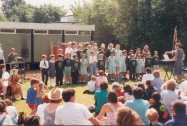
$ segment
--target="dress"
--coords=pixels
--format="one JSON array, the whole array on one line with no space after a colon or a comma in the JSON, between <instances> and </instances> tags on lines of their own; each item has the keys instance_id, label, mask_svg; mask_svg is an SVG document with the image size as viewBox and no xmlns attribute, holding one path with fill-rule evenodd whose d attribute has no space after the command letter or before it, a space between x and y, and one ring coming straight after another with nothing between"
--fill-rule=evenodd
<instances>
[{"instance_id":1,"label":"dress","mask_svg":"<svg viewBox=\"0 0 187 126\"><path fill-rule=\"evenodd\" d=\"M65 59L64 62L64 75L67 76L71 76L72 62L70 59Z\"/></svg>"},{"instance_id":2,"label":"dress","mask_svg":"<svg viewBox=\"0 0 187 126\"><path fill-rule=\"evenodd\" d=\"M136 73L140 74L143 73L145 65L144 60L145 59L136 59L137 63L136 68Z\"/></svg>"},{"instance_id":3,"label":"dress","mask_svg":"<svg viewBox=\"0 0 187 126\"><path fill-rule=\"evenodd\" d=\"M176 52L175 57L175 61L176 59L174 66L174 71L175 75L182 75L182 68L184 64L183 65L184 54L184 50L182 49L177 49Z\"/></svg>"},{"instance_id":4,"label":"dress","mask_svg":"<svg viewBox=\"0 0 187 126\"><path fill-rule=\"evenodd\" d=\"M109 75L110 74L114 74L116 71L116 60L114 56L109 56L107 66Z\"/></svg>"},{"instance_id":5,"label":"dress","mask_svg":"<svg viewBox=\"0 0 187 126\"><path fill-rule=\"evenodd\" d=\"M80 61L80 74L83 75L88 75L88 66L89 64L87 59L86 58L82 58Z\"/></svg>"},{"instance_id":6,"label":"dress","mask_svg":"<svg viewBox=\"0 0 187 126\"><path fill-rule=\"evenodd\" d=\"M124 56L120 56L119 63L119 67L120 73L122 73L126 72L126 68L127 70L126 65L126 57Z\"/></svg>"}]
</instances>

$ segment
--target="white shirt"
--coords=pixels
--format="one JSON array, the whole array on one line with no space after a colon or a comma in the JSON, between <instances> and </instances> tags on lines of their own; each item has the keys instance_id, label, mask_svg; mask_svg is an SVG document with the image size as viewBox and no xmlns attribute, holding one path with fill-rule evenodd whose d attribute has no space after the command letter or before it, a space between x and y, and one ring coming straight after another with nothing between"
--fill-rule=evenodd
<instances>
[{"instance_id":1,"label":"white shirt","mask_svg":"<svg viewBox=\"0 0 187 126\"><path fill-rule=\"evenodd\" d=\"M10 125L15 125L12 120L10 116L6 114L1 114L0 117L0 122L3 118L4 117L6 116L5 120L3 122L3 126Z\"/></svg>"},{"instance_id":2,"label":"white shirt","mask_svg":"<svg viewBox=\"0 0 187 126\"><path fill-rule=\"evenodd\" d=\"M87 106L85 106L81 104L69 102L65 103L64 104L64 105L58 108L56 112L55 119L55 124L58 125L92 125L92 123L88 120L93 117L93 116L86 107Z\"/></svg>"},{"instance_id":3,"label":"white shirt","mask_svg":"<svg viewBox=\"0 0 187 126\"><path fill-rule=\"evenodd\" d=\"M41 60L40 63L40 68L43 69L48 69L49 67L49 62L46 60Z\"/></svg>"},{"instance_id":4,"label":"white shirt","mask_svg":"<svg viewBox=\"0 0 187 126\"><path fill-rule=\"evenodd\" d=\"M4 53L1 47L0 49L0 60L4 60L5 58L4 57Z\"/></svg>"},{"instance_id":5,"label":"white shirt","mask_svg":"<svg viewBox=\"0 0 187 126\"><path fill-rule=\"evenodd\" d=\"M187 92L187 80L186 80L182 82L178 87L181 92Z\"/></svg>"},{"instance_id":6,"label":"white shirt","mask_svg":"<svg viewBox=\"0 0 187 126\"><path fill-rule=\"evenodd\" d=\"M65 55L68 54L72 54L73 50L71 47L67 47L65 50Z\"/></svg>"},{"instance_id":7,"label":"white shirt","mask_svg":"<svg viewBox=\"0 0 187 126\"><path fill-rule=\"evenodd\" d=\"M95 54L94 56L90 55L89 58L89 64L96 63L97 61L97 56Z\"/></svg>"},{"instance_id":8,"label":"white shirt","mask_svg":"<svg viewBox=\"0 0 187 126\"><path fill-rule=\"evenodd\" d=\"M96 85L96 81L89 80L91 81L88 81L87 87L90 92L94 92L95 90Z\"/></svg>"},{"instance_id":9,"label":"white shirt","mask_svg":"<svg viewBox=\"0 0 187 126\"><path fill-rule=\"evenodd\" d=\"M6 109L6 111L11 118L14 119L14 122L17 122L18 116L17 110L15 106L7 106Z\"/></svg>"},{"instance_id":10,"label":"white shirt","mask_svg":"<svg viewBox=\"0 0 187 126\"><path fill-rule=\"evenodd\" d=\"M153 74L144 74L142 78L142 82L145 83L146 81L150 81L154 80L154 78Z\"/></svg>"},{"instance_id":11,"label":"white shirt","mask_svg":"<svg viewBox=\"0 0 187 126\"><path fill-rule=\"evenodd\" d=\"M6 71L4 71L2 75L2 85L5 87L7 87L9 82L10 74Z\"/></svg>"},{"instance_id":12,"label":"white shirt","mask_svg":"<svg viewBox=\"0 0 187 126\"><path fill-rule=\"evenodd\" d=\"M178 98L178 94L177 96L176 92L168 90L165 90L161 92L161 98L163 102L164 106L165 105L169 112L172 112L172 108L173 102L175 102Z\"/></svg>"},{"instance_id":13,"label":"white shirt","mask_svg":"<svg viewBox=\"0 0 187 126\"><path fill-rule=\"evenodd\" d=\"M40 104L37 109L36 115L40 117L40 125L43 125L44 123L44 111L48 104L46 103L42 104Z\"/></svg>"}]
</instances>

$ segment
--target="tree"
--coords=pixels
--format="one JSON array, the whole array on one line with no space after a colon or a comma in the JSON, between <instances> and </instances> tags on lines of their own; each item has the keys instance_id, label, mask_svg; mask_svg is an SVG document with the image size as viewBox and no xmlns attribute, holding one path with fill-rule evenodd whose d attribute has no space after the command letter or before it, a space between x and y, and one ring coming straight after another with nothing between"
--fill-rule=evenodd
<instances>
[{"instance_id":1,"label":"tree","mask_svg":"<svg viewBox=\"0 0 187 126\"><path fill-rule=\"evenodd\" d=\"M33 22L42 23L55 22L60 21L60 18L65 15L65 11L60 7L56 7L49 5L43 5L45 6L40 6L40 7L35 9L33 16Z\"/></svg>"}]
</instances>

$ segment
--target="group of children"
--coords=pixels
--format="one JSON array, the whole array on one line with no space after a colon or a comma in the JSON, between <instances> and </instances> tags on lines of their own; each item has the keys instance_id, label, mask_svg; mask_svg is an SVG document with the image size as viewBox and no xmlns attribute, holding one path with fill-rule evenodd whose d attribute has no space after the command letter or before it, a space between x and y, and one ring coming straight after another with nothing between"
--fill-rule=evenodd
<instances>
[{"instance_id":1,"label":"group of children","mask_svg":"<svg viewBox=\"0 0 187 126\"><path fill-rule=\"evenodd\" d=\"M159 56L157 51L155 51L153 57L150 51L148 45L145 45L143 49L138 48L134 50L126 50L121 48L120 44L117 44L109 43L107 47L106 44L102 43L100 44L92 42L93 43L83 43L69 42L60 47L56 49L58 51L52 51L58 53L50 55L48 60L47 55L42 55L42 58L40 62L40 67L43 81L46 85L48 82L48 77L50 78L50 82L51 86L55 86L55 82L54 80L56 76L56 84L61 85L64 83L83 83L87 82L89 78L93 75L97 75L99 70L103 70L108 77L109 81L120 81L125 79L136 80L140 80L143 73L145 73L145 67L158 67L159 63Z\"/></svg>"}]
</instances>

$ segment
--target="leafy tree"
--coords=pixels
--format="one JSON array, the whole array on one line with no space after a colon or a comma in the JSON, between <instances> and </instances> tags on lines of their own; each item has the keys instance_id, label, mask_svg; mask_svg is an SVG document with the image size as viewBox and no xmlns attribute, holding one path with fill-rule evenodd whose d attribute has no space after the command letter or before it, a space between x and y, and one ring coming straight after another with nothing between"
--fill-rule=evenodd
<instances>
[{"instance_id":1,"label":"leafy tree","mask_svg":"<svg viewBox=\"0 0 187 126\"><path fill-rule=\"evenodd\" d=\"M64 10L60 7L55 7L51 5L43 5L45 6L40 6L40 7L35 9L34 11L33 18L33 22L42 23L40 22L44 23L53 22L60 21L60 19L64 14L65 16L65 14Z\"/></svg>"}]
</instances>

